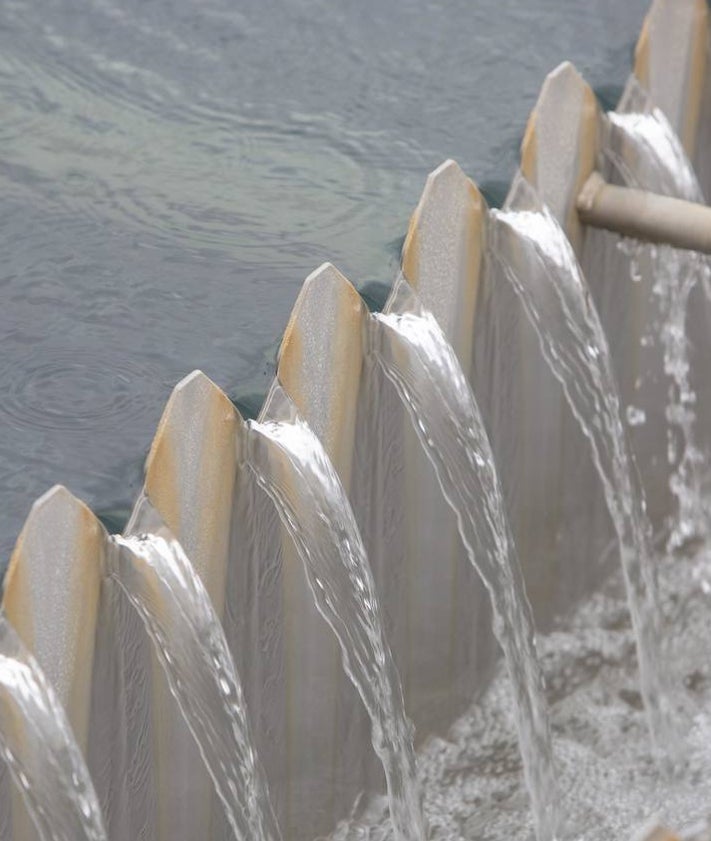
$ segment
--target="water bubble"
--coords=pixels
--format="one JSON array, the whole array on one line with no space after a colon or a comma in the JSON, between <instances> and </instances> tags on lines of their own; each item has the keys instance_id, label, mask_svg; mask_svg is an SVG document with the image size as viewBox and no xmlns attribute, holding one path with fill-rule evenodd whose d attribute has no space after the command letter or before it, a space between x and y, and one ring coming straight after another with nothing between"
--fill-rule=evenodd
<instances>
[{"instance_id":1,"label":"water bubble","mask_svg":"<svg viewBox=\"0 0 711 841\"><path fill-rule=\"evenodd\" d=\"M629 404L626 410L626 416L628 424L633 427L643 425L646 421L646 414L644 410Z\"/></svg>"}]
</instances>

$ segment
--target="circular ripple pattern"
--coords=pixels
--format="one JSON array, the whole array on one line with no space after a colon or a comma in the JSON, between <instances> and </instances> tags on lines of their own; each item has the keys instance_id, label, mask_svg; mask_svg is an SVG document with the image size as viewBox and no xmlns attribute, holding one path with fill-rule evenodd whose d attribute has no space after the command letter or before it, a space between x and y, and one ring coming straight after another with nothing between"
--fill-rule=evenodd
<instances>
[{"instance_id":1,"label":"circular ripple pattern","mask_svg":"<svg viewBox=\"0 0 711 841\"><path fill-rule=\"evenodd\" d=\"M23 370L15 366L0 371L0 391L3 395L0 411L10 423L35 429L88 431L115 427L116 423L125 423L145 412L154 411L156 390L163 385L158 373L145 365L121 358L115 349L100 355L71 351L36 353L25 358Z\"/></svg>"},{"instance_id":2,"label":"circular ripple pattern","mask_svg":"<svg viewBox=\"0 0 711 841\"><path fill-rule=\"evenodd\" d=\"M366 249L373 237L371 216L387 217L406 178L401 171L406 162L420 173L424 168L418 153L410 144L399 142L397 166L381 149L389 143L381 133L350 129L335 115L305 114L289 111L275 117L240 114L236 102L208 99L195 103L181 86L161 86L155 76L136 66L130 78L141 89L159 86L164 94L157 104L152 98L133 98L122 76L106 58L92 53L81 56L87 47L75 40L62 41L60 47L50 39L39 54L22 49L0 55L0 97L3 101L3 80L12 87L0 132L5 147L0 172L11 195L29 197L60 214L66 212L92 223L135 234L152 247L173 247L249 260L261 249L261 262L272 262L275 252L286 247L323 247L327 241L331 250L360 238ZM57 156L47 154L46 149L61 149L62 189L57 186Z\"/></svg>"}]
</instances>

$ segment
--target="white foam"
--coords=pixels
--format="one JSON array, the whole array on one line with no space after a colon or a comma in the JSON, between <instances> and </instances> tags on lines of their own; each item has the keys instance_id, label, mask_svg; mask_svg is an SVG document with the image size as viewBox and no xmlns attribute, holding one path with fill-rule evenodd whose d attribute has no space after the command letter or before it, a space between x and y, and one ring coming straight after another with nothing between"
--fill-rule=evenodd
<instances>
[{"instance_id":1,"label":"white foam","mask_svg":"<svg viewBox=\"0 0 711 841\"><path fill-rule=\"evenodd\" d=\"M682 762L668 775L654 764L637 679L634 642L620 574L612 577L605 589L586 602L554 632L539 639L539 647L546 673L563 810L566 817L565 838L598 841L629 838L653 817L689 837L697 834L711 812L711 660L708 637L711 626L711 547L705 547L693 557L660 559L660 579L665 617L665 630L680 742L684 743ZM419 764L433 841L514 841L532 838L533 829L513 729L509 686L501 668L486 694L453 726L447 739L432 740L422 749ZM384 841L391 837L381 802L370 802L352 822L342 824L334 837L342 841Z\"/></svg>"}]
</instances>

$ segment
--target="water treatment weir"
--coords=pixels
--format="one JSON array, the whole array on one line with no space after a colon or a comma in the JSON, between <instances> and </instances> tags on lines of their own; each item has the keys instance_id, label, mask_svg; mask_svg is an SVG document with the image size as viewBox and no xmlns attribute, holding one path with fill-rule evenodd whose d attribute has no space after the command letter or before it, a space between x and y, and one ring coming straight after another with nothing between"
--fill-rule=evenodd
<instances>
[{"instance_id":1,"label":"water treatment weir","mask_svg":"<svg viewBox=\"0 0 711 841\"><path fill-rule=\"evenodd\" d=\"M711 271L702 253L711 182L711 81L709 12L705 0L655 0L641 29L632 73L615 111L607 112L574 66L563 63L546 78L522 140L519 170L501 209L494 210L456 162L448 159L430 174L409 225L390 295L376 314L339 269L327 262L305 279L281 342L273 384L256 418L249 418L200 370L182 379L171 393L146 460L142 490L122 536L61 485L36 501L15 546L4 581L0 696L0 840L131 841L382 839L622 838L658 815L690 838L703 834L711 775L711 666L706 648L711 580L708 514L711 384L704 361L711 352ZM635 227L635 200L651 196L654 223Z\"/></svg>"}]
</instances>

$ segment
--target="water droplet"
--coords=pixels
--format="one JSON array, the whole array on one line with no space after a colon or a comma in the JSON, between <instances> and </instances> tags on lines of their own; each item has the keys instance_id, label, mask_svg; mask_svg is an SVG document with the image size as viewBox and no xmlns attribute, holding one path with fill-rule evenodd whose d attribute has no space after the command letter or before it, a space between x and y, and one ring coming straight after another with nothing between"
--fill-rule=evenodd
<instances>
[{"instance_id":1,"label":"water droplet","mask_svg":"<svg viewBox=\"0 0 711 841\"><path fill-rule=\"evenodd\" d=\"M626 408L626 416L628 424L633 427L643 425L646 421L646 413L640 408L630 405Z\"/></svg>"}]
</instances>

